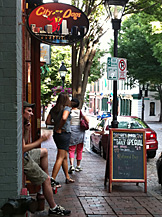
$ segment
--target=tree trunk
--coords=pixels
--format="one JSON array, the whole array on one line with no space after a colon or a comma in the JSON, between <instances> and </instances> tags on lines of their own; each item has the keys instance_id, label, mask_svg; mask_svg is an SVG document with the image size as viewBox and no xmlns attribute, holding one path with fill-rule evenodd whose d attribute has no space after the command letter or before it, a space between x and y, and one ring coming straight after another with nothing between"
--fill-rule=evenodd
<instances>
[{"instance_id":1,"label":"tree trunk","mask_svg":"<svg viewBox=\"0 0 162 217\"><path fill-rule=\"evenodd\" d=\"M86 45L87 49L85 49L85 43L86 39L83 39L80 43L80 47L78 48L77 49L76 45L72 45L72 94L73 98L78 98L79 102L80 100L80 104L79 108L81 109L83 105L84 101L84 96L85 94L88 81L88 77L90 72L91 65L96 52L96 44L89 43Z\"/></svg>"}]
</instances>

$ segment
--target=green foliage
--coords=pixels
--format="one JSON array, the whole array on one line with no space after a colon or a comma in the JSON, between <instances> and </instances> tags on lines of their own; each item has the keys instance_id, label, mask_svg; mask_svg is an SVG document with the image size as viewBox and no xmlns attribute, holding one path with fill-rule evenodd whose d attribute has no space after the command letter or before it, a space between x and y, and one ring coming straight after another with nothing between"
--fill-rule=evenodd
<instances>
[{"instance_id":1,"label":"green foliage","mask_svg":"<svg viewBox=\"0 0 162 217\"><path fill-rule=\"evenodd\" d=\"M103 76L106 64L105 62L100 62L101 57L105 56L107 53L108 52L104 50L100 50L98 47L96 50L95 56L94 56L90 71L88 82L89 83L97 81L97 80Z\"/></svg>"},{"instance_id":2,"label":"green foliage","mask_svg":"<svg viewBox=\"0 0 162 217\"><path fill-rule=\"evenodd\" d=\"M128 62L128 75L132 80L132 84L133 84L135 80L139 80L139 82L144 84L145 83L149 81L151 81L151 83L162 83L162 68L159 61L153 52L154 48L155 49L153 41L152 28L151 19L152 17L144 13L141 13L137 15L133 15L125 20L122 24L121 32L120 32L118 40L119 44L118 49L118 57L126 58ZM110 50L112 54L113 44L111 44L111 48Z\"/></svg>"},{"instance_id":3,"label":"green foliage","mask_svg":"<svg viewBox=\"0 0 162 217\"><path fill-rule=\"evenodd\" d=\"M61 65L62 60L63 61L68 71L66 76L65 83L65 87L71 87L70 71L71 67L70 61L71 55L71 50L69 46L65 47L61 47L51 46L51 65L45 65L41 67L41 104L45 106L47 106L50 102L55 100L52 89L54 87L60 86L62 85L62 81L60 76L59 73L59 69Z\"/></svg>"}]
</instances>

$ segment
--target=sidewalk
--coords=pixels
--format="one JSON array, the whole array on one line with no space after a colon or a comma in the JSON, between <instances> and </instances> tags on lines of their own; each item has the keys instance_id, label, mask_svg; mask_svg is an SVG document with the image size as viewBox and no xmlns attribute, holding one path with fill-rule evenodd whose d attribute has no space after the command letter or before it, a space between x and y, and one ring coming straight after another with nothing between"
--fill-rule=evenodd
<instances>
[{"instance_id":1,"label":"sidewalk","mask_svg":"<svg viewBox=\"0 0 162 217\"><path fill-rule=\"evenodd\" d=\"M108 193L108 183L105 188L104 183L106 161L102 157L92 152L88 152L86 149L83 154L82 167L84 170L78 173L76 172L70 176L76 181L72 184L65 184L65 178L62 169L60 171L58 175L56 180L59 181L62 186L54 196L56 203L61 205L66 208L71 210L71 215L69 216L76 217L107 217L148 217L152 216L157 217L162 217L162 196L155 193L151 192L144 193L144 184L140 183L137 187L135 183L113 183L112 193ZM53 141L52 136L50 142L46 142L41 146L47 148L49 153L49 172L51 176L51 174L56 155L57 150ZM31 216L48 216L48 205L46 202L45 210L42 212L37 212Z\"/></svg>"}]
</instances>

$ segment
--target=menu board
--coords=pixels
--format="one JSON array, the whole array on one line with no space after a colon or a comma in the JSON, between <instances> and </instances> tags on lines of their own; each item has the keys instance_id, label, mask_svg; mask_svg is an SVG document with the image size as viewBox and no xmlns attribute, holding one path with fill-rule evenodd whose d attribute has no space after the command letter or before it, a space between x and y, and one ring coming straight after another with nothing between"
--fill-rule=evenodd
<instances>
[{"instance_id":1,"label":"menu board","mask_svg":"<svg viewBox=\"0 0 162 217\"><path fill-rule=\"evenodd\" d=\"M109 173L110 181L109 179L110 184L113 182L146 182L146 157L145 136L145 132L142 130L127 130L115 129L111 129L110 132L110 143L109 164L109 169L110 175Z\"/></svg>"}]
</instances>

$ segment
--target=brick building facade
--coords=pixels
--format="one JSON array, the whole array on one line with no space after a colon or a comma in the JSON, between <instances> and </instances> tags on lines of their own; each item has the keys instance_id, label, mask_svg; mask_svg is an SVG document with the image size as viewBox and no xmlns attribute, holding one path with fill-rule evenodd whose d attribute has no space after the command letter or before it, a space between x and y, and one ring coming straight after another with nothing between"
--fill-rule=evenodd
<instances>
[{"instance_id":1,"label":"brick building facade","mask_svg":"<svg viewBox=\"0 0 162 217\"><path fill-rule=\"evenodd\" d=\"M22 17L21 0L1 0L0 3L0 70L0 150L1 148L0 156L0 172L1 176L0 183L0 207L6 202L8 198L16 197L20 194L22 187ZM0 211L0 217L2 214Z\"/></svg>"}]
</instances>

